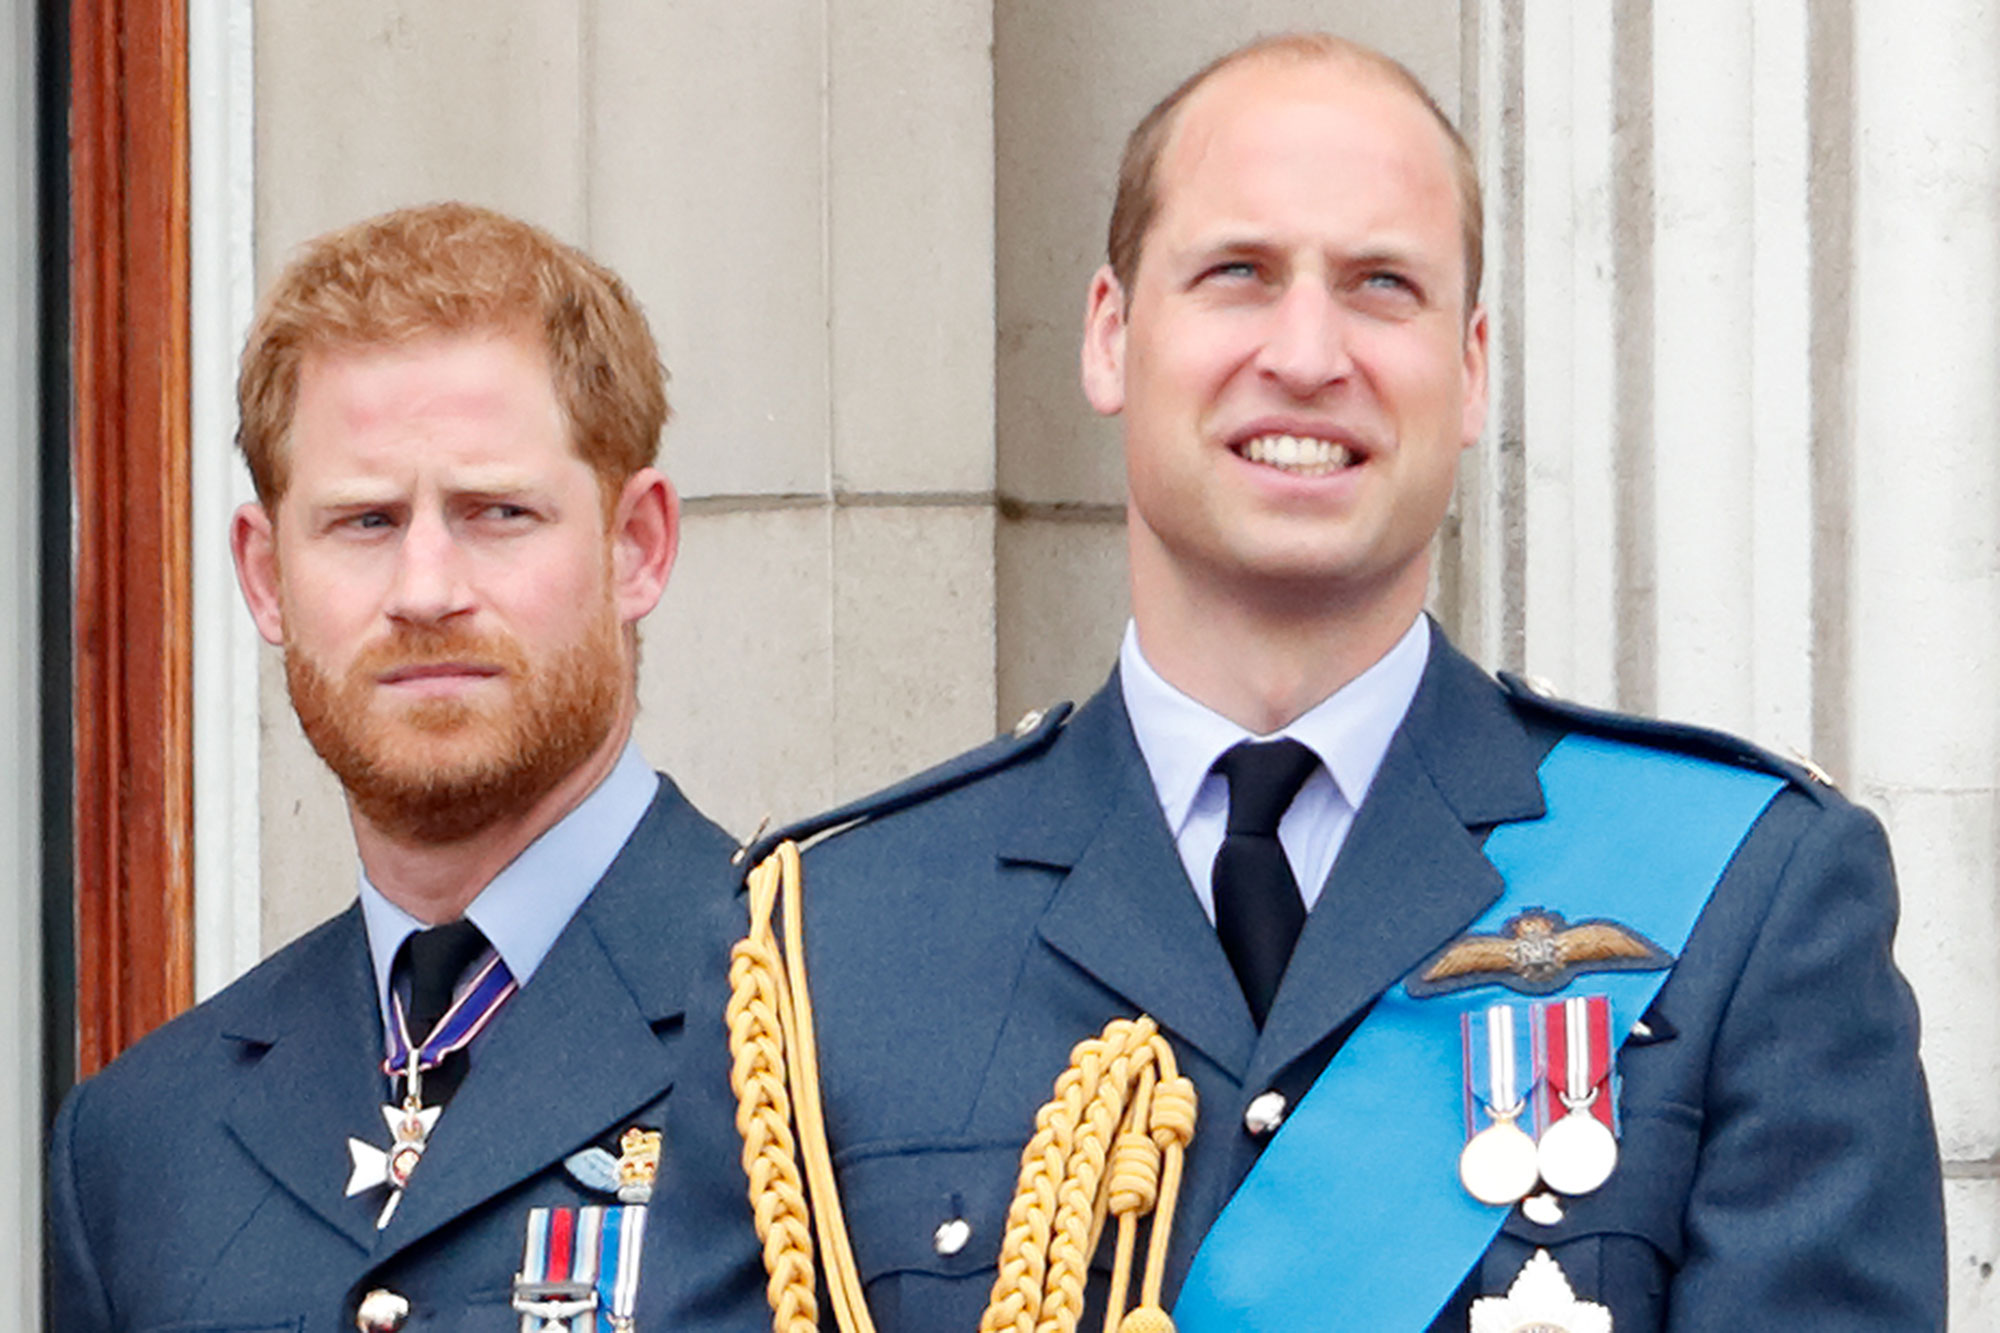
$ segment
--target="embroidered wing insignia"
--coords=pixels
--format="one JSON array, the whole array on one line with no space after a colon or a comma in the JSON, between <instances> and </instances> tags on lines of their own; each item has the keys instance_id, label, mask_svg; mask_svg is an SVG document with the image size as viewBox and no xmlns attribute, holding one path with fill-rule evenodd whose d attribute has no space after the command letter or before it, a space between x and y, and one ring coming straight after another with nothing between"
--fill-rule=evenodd
<instances>
[{"instance_id":1,"label":"embroidered wing insignia","mask_svg":"<svg viewBox=\"0 0 2000 1333\"><path fill-rule=\"evenodd\" d=\"M1496 934L1468 933L1457 938L1417 967L1405 984L1411 995L1422 998L1485 985L1500 985L1526 995L1547 995L1562 989L1578 976L1597 972L1662 970L1672 965L1673 957L1639 932L1609 919L1590 919L1570 925L1560 913L1531 907L1506 920Z\"/></svg>"}]
</instances>

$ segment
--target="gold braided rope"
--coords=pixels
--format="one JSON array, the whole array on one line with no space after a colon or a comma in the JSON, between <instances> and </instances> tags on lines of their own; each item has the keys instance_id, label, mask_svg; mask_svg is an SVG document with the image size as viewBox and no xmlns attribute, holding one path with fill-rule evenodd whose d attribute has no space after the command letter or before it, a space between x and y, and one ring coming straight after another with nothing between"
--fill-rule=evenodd
<instances>
[{"instance_id":1,"label":"gold braided rope","mask_svg":"<svg viewBox=\"0 0 2000 1333\"><path fill-rule=\"evenodd\" d=\"M1196 1117L1196 1094L1151 1018L1112 1021L1100 1035L1077 1044L1026 1146L981 1333L1072 1333L1082 1316L1089 1264L1108 1216L1117 1220L1116 1248L1104 1328L1115 1333L1172 1333L1173 1323L1159 1303L1174 1209ZM816 1040L804 962L801 874L798 848L787 841L749 874L749 933L732 950L727 1018L744 1169L765 1265L775 1333L811 1333L818 1328L814 1283L814 1231L824 1254L828 1295L841 1333L873 1333L838 1196L820 1101ZM1125 1312L1139 1224L1153 1215L1138 1306ZM785 945L780 949L771 919L782 895Z\"/></svg>"}]
</instances>

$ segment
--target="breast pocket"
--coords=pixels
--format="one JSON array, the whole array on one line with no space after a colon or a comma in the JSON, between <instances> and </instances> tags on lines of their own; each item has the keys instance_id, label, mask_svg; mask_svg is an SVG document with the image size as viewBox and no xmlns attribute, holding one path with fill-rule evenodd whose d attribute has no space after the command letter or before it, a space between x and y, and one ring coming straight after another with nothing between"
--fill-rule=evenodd
<instances>
[{"instance_id":1,"label":"breast pocket","mask_svg":"<svg viewBox=\"0 0 2000 1333\"><path fill-rule=\"evenodd\" d=\"M941 1144L927 1143L868 1145L845 1152L837 1163L843 1206L869 1305L878 1329L923 1333L976 1328L989 1298L1020 1162L1020 1144Z\"/></svg>"}]
</instances>

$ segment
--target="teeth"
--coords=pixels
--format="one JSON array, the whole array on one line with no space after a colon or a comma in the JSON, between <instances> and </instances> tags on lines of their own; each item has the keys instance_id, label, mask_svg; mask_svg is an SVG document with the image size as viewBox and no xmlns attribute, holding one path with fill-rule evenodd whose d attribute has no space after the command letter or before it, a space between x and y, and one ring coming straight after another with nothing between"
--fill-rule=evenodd
<instances>
[{"instance_id":1,"label":"teeth","mask_svg":"<svg viewBox=\"0 0 2000 1333\"><path fill-rule=\"evenodd\" d=\"M1346 467L1352 462L1351 453L1346 446L1324 439L1286 435L1267 435L1252 439L1244 447L1243 454L1249 460L1306 476L1318 476Z\"/></svg>"}]
</instances>

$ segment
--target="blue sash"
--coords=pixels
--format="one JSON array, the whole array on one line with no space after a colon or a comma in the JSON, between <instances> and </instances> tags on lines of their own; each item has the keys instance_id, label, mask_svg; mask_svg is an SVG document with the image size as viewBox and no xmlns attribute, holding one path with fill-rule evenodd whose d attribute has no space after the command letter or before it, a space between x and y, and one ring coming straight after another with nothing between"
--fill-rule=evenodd
<instances>
[{"instance_id":1,"label":"blue sash","mask_svg":"<svg viewBox=\"0 0 2000 1333\"><path fill-rule=\"evenodd\" d=\"M1487 1247L1511 1209L1479 1203L1460 1186L1455 1169L1462 1142L1460 1015L1513 993L1492 985L1416 1000L1401 983L1388 991L1294 1110L1203 1240L1173 1313L1179 1333L1286 1333L1329 1325L1388 1332L1425 1329ZM1469 929L1488 933L1525 908L1542 907L1575 918L1614 918L1677 956L1737 848L1784 781L1769 775L1578 734L1557 743L1538 770L1548 810L1544 818L1501 826L1483 849L1506 883L1502 895ZM1666 971L1590 973L1581 984L1610 998L1613 1035L1622 1040L1665 981Z\"/></svg>"}]
</instances>

